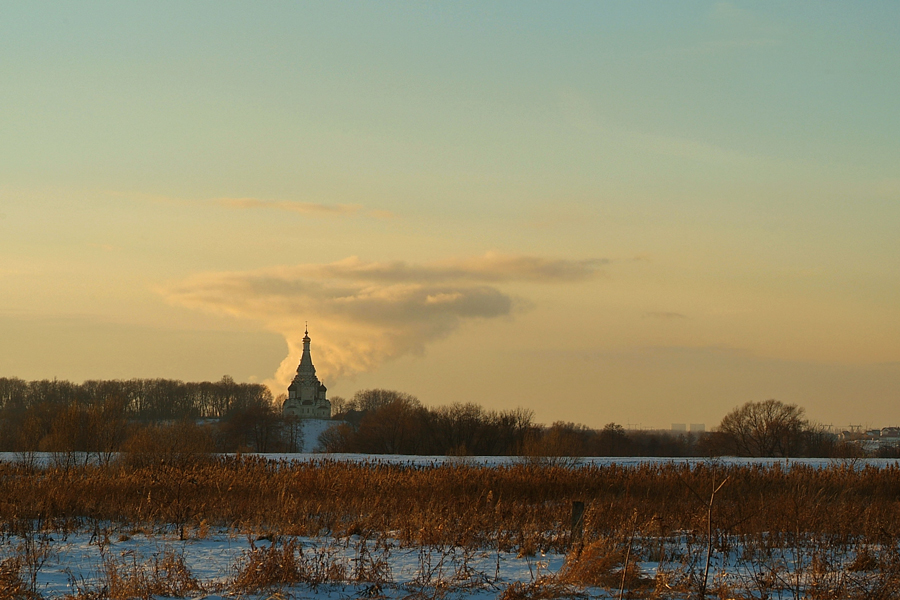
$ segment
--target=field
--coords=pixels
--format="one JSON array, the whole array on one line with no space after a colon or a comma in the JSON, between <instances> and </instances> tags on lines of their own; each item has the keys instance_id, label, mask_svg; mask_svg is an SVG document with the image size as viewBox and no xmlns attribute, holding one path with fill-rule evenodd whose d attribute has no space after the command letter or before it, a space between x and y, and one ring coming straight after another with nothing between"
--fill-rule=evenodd
<instances>
[{"instance_id":1,"label":"field","mask_svg":"<svg viewBox=\"0 0 900 600\"><path fill-rule=\"evenodd\" d=\"M249 598L331 596L548 598L552 597L715 598L895 598L900 584L900 467L890 462L686 462L574 463L549 460L404 462L358 457L354 460L310 459L299 461L252 456L116 457L103 464L52 457L46 461L0 463L0 522L4 528L0 580L9 597L66 597L83 599L216 596Z\"/></svg>"}]
</instances>

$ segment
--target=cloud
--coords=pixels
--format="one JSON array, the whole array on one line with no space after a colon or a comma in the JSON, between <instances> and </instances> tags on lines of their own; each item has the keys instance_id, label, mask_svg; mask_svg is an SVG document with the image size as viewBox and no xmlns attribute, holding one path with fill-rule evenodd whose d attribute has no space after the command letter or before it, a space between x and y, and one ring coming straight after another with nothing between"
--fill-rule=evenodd
<instances>
[{"instance_id":1,"label":"cloud","mask_svg":"<svg viewBox=\"0 0 900 600\"><path fill-rule=\"evenodd\" d=\"M106 191L108 196L131 198L165 205L184 206L191 206L197 203L213 206L219 206L236 210L275 210L300 214L328 217L352 216L360 214L379 219L393 218L395 215L389 211L377 209L367 209L361 205L353 204L331 204L283 200L268 200L251 197L244 197L238 198L226 197L199 199L188 199L161 195L130 192L112 191Z\"/></svg>"},{"instance_id":2,"label":"cloud","mask_svg":"<svg viewBox=\"0 0 900 600\"><path fill-rule=\"evenodd\" d=\"M357 256L326 264L302 264L249 271L199 274L171 284L159 290L171 304L259 321L268 329L284 335L290 352L280 366L273 383L283 386L290 380L299 359L306 320L310 321L318 372L326 380L375 369L381 362L424 350L427 344L453 333L465 320L507 317L520 302L498 288L499 284L517 282L545 284L585 281L595 276L605 260L570 260L490 253L481 256L423 263L362 261Z\"/></svg>"},{"instance_id":3,"label":"cloud","mask_svg":"<svg viewBox=\"0 0 900 600\"><path fill-rule=\"evenodd\" d=\"M302 214L310 214L324 216L343 216L364 213L377 218L389 218L394 215L388 211L380 210L373 210L365 211L361 205L351 204L339 204L333 205L320 203L274 200L266 200L254 198L216 198L213 202L225 207L235 209L271 209Z\"/></svg>"},{"instance_id":4,"label":"cloud","mask_svg":"<svg viewBox=\"0 0 900 600\"><path fill-rule=\"evenodd\" d=\"M524 281L540 283L567 282L583 280L595 275L599 267L608 263L607 259L592 259L577 261L558 259L548 259L532 256L488 253L483 256L444 260L426 264L411 264L404 261L376 262L362 261L356 256L324 265L302 265L270 269L263 272L271 276L285 278L308 278L362 281L376 283L423 282L468 282L495 283L515 281Z\"/></svg>"}]
</instances>

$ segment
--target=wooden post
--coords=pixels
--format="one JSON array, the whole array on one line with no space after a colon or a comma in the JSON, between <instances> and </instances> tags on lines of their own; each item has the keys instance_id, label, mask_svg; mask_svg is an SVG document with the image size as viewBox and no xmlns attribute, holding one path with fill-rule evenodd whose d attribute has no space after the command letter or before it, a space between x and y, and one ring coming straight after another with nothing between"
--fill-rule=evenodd
<instances>
[{"instance_id":1,"label":"wooden post","mask_svg":"<svg viewBox=\"0 0 900 600\"><path fill-rule=\"evenodd\" d=\"M572 505L571 520L571 543L573 544L581 542L583 537L584 513L584 501L573 501Z\"/></svg>"}]
</instances>

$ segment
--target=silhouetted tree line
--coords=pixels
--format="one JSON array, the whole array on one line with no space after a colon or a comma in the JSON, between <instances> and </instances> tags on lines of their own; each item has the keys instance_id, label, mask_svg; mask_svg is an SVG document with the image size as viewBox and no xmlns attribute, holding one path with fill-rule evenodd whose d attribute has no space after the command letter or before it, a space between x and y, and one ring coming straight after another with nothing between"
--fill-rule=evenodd
<instances>
[{"instance_id":1,"label":"silhouetted tree line","mask_svg":"<svg viewBox=\"0 0 900 600\"><path fill-rule=\"evenodd\" d=\"M861 455L861 447L839 441L837 437L808 421L802 407L773 400L749 402L727 414L716 431L699 433L660 431L627 431L620 424L610 423L600 430L573 423L558 422L545 426L534 423L532 412L521 409L510 411L489 411L476 404L457 404L435 408L424 407L414 396L394 391L376 389L358 392L349 402L339 397L333 400L334 416L341 424L327 431L320 441L326 451L379 454L456 455L508 455L567 458L598 456L673 457L714 456L781 457L852 457Z\"/></svg>"},{"instance_id":2,"label":"silhouetted tree line","mask_svg":"<svg viewBox=\"0 0 900 600\"><path fill-rule=\"evenodd\" d=\"M238 383L226 375L219 382L187 382L163 379L147 379L87 381L81 384L58 380L25 381L17 378L0 378L0 450L22 452L48 451L71 454L71 459L89 460L91 455L103 457L122 450L192 444L197 452L231 451L285 452L297 451L303 445L296 419L286 418L281 415L268 388L260 384Z\"/></svg>"},{"instance_id":3,"label":"silhouetted tree line","mask_svg":"<svg viewBox=\"0 0 900 600\"><path fill-rule=\"evenodd\" d=\"M143 421L160 421L190 418L221 418L238 411L257 406L272 405L272 393L262 384L236 383L229 375L216 382L187 382L165 379L91 380L78 384L63 380L26 381L16 378L0 378L0 411L21 411L38 405L63 406L74 404L85 406L98 405L113 397L122 404L128 418Z\"/></svg>"},{"instance_id":4,"label":"silhouetted tree line","mask_svg":"<svg viewBox=\"0 0 900 600\"><path fill-rule=\"evenodd\" d=\"M532 412L527 410L491 411L473 403L460 403L434 408L425 407L413 396L395 391L377 389L360 391L350 400L332 399L334 418L343 422L324 433L320 440L325 451L378 454L517 456L554 457L611 456L692 456L697 450L696 438L692 434L674 435L667 432L626 432L623 427L612 423L599 430L572 423L557 422L548 427L534 423Z\"/></svg>"},{"instance_id":5,"label":"silhouetted tree line","mask_svg":"<svg viewBox=\"0 0 900 600\"><path fill-rule=\"evenodd\" d=\"M726 414L716 431L705 435L699 446L703 454L754 457L853 457L862 456L862 449L857 445L840 441L838 437L806 419L804 409L794 404L787 404L774 399L748 402Z\"/></svg>"},{"instance_id":6,"label":"silhouetted tree line","mask_svg":"<svg viewBox=\"0 0 900 600\"><path fill-rule=\"evenodd\" d=\"M324 451L375 454L516 456L571 458L595 456L673 457L726 455L760 457L842 457L862 455L860 446L848 444L810 423L801 407L772 400L746 403L727 414L716 431L698 434L661 431L628 431L613 422L598 430L573 423L557 422L547 427L534 423L531 410L491 411L471 402L433 408L424 406L415 396L391 390L371 389L357 392L351 399L331 398L335 424L322 435L318 444ZM58 380L26 381L15 378L0 378L0 450L27 453L46 451L59 453L65 461L108 459L118 452L127 451L135 461L144 456L159 460L175 460L193 453L250 451L257 452L297 452L304 446L299 419L283 416L269 389L261 384L239 384L227 375L217 382L186 382L162 379L89 381L79 384Z\"/></svg>"},{"instance_id":7,"label":"silhouetted tree line","mask_svg":"<svg viewBox=\"0 0 900 600\"><path fill-rule=\"evenodd\" d=\"M342 422L324 433L319 442L327 452L352 452L378 454L451 455L515 455L531 431L536 429L530 411L519 409L507 411L488 411L476 404L455 404L448 407L426 408L412 395L388 390L375 389L359 391L349 402L336 397L332 402L334 418Z\"/></svg>"}]
</instances>

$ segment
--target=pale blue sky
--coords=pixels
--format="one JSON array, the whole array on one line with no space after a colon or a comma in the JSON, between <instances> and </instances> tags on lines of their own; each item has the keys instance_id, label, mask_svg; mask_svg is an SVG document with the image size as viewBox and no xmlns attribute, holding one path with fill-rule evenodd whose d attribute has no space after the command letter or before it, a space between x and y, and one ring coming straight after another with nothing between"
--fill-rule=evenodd
<instances>
[{"instance_id":1,"label":"pale blue sky","mask_svg":"<svg viewBox=\"0 0 900 600\"><path fill-rule=\"evenodd\" d=\"M314 357L332 393L348 396L361 387L401 388L432 404L473 400L490 407L527 406L545 422L714 422L739 402L770 397L804 405L812 417L825 422L894 422L900 382L900 146L900 6L895 3L521 3L27 3L0 2L0 376L70 378L159 376L270 381L277 392L295 357L297 324L310 320ZM400 260L415 268L375 282L364 273ZM603 265L562 281L554 275L592 258ZM494 293L510 300L511 309L496 314L480 303ZM355 255L365 268L321 268Z\"/></svg>"}]
</instances>

